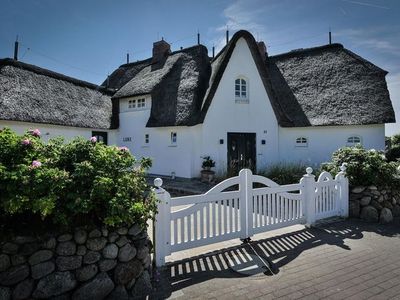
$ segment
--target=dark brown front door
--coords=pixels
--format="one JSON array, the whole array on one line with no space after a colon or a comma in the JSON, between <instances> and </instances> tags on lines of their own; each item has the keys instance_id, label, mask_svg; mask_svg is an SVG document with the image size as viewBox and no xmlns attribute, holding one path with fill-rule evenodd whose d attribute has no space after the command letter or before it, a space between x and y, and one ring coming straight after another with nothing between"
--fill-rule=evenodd
<instances>
[{"instance_id":1,"label":"dark brown front door","mask_svg":"<svg viewBox=\"0 0 400 300\"><path fill-rule=\"evenodd\" d=\"M256 168L256 133L228 133L227 143L228 151L228 175L232 176L236 176L242 168L249 168L254 172Z\"/></svg>"}]
</instances>

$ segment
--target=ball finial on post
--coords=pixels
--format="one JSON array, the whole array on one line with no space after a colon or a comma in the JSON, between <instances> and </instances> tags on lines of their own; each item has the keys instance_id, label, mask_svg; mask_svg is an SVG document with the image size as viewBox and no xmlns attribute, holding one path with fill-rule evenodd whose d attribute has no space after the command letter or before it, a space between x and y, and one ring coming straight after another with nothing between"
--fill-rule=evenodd
<instances>
[{"instance_id":1,"label":"ball finial on post","mask_svg":"<svg viewBox=\"0 0 400 300\"><path fill-rule=\"evenodd\" d=\"M163 184L163 180L160 178L155 178L154 181L154 186L158 187L156 188L161 188L162 184Z\"/></svg>"},{"instance_id":2,"label":"ball finial on post","mask_svg":"<svg viewBox=\"0 0 400 300\"><path fill-rule=\"evenodd\" d=\"M307 175L311 175L313 171L314 170L310 167L307 167L306 170Z\"/></svg>"}]
</instances>

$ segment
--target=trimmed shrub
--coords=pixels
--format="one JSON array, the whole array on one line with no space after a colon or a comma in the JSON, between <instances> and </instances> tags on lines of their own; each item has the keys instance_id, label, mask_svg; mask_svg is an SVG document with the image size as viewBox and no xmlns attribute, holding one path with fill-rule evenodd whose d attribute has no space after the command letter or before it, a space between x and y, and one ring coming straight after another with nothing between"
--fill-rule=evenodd
<instances>
[{"instance_id":1,"label":"trimmed shrub","mask_svg":"<svg viewBox=\"0 0 400 300\"><path fill-rule=\"evenodd\" d=\"M39 216L42 220L49 221L54 224L64 225L93 223L113 226L139 223L144 226L147 220L152 216L156 209L156 200L145 180L145 172L151 165L149 158L138 161L131 155L126 147L107 146L93 138L89 141L79 137L66 144L62 138L51 139L47 144L41 142L39 131L31 131L21 136L6 128L0 132L0 214L11 219L28 216L33 219Z\"/></svg>"},{"instance_id":2,"label":"trimmed shrub","mask_svg":"<svg viewBox=\"0 0 400 300\"><path fill-rule=\"evenodd\" d=\"M322 170L328 171L333 175L337 174L340 170L340 166L344 163L347 163L347 167L346 172L351 186L356 186L360 185L362 186L373 185L394 186L400 183L397 177L397 164L393 162L388 162L382 153L373 149L369 150L364 149L360 144L354 147L345 147L340 149L333 153L331 162L326 163L322 165Z\"/></svg>"},{"instance_id":3,"label":"trimmed shrub","mask_svg":"<svg viewBox=\"0 0 400 300\"><path fill-rule=\"evenodd\" d=\"M387 139L390 139L388 145L389 143L389 147L386 152L386 157L388 161L400 161L400 133L389 138Z\"/></svg>"},{"instance_id":4,"label":"trimmed shrub","mask_svg":"<svg viewBox=\"0 0 400 300\"><path fill-rule=\"evenodd\" d=\"M289 184L298 183L302 177L306 172L307 166L302 164L288 163L280 163L269 166L265 171L260 172L259 176L260 175L268 178L277 183L281 185Z\"/></svg>"}]
</instances>

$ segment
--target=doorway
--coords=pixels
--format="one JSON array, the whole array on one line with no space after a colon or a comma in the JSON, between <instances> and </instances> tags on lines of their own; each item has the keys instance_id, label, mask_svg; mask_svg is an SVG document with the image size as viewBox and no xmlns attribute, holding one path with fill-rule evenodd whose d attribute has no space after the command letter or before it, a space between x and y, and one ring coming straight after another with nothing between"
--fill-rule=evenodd
<instances>
[{"instance_id":1,"label":"doorway","mask_svg":"<svg viewBox=\"0 0 400 300\"><path fill-rule=\"evenodd\" d=\"M236 176L241 169L246 168L251 169L254 173L256 170L256 133L228 133L227 140L227 150L228 157L227 161L228 163L227 170L229 176Z\"/></svg>"}]
</instances>

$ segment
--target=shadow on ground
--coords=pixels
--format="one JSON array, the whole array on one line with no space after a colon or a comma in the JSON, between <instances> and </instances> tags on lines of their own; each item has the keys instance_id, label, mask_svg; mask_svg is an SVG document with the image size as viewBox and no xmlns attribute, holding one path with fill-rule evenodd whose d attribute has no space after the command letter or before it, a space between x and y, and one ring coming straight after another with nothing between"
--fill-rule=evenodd
<instances>
[{"instance_id":1,"label":"shadow on ground","mask_svg":"<svg viewBox=\"0 0 400 300\"><path fill-rule=\"evenodd\" d=\"M282 267L294 260L302 253L307 250L324 245L333 245L349 251L352 249L346 243L346 239L362 239L365 232L373 232L380 235L389 236L400 236L400 226L370 224L357 220L349 220L336 223L323 225L313 228L307 228L261 240L254 241L239 246L222 249L168 264L165 268L155 271L153 289L150 299L163 299L186 287L215 278L228 278L249 277L262 278L276 275L280 272Z\"/></svg>"}]
</instances>

